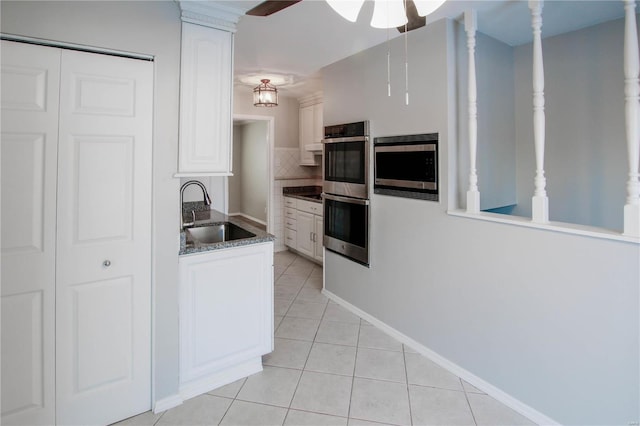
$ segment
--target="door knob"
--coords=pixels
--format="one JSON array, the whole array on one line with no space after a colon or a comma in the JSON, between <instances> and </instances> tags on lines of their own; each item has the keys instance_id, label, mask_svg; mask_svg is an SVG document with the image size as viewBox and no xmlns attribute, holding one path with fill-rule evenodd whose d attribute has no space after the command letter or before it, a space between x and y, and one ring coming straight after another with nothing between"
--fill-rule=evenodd
<instances>
[{"instance_id":1,"label":"door knob","mask_svg":"<svg viewBox=\"0 0 640 426\"><path fill-rule=\"evenodd\" d=\"M109 260L104 260L103 262L103 266L105 267L109 267L111 265L111 261Z\"/></svg>"}]
</instances>

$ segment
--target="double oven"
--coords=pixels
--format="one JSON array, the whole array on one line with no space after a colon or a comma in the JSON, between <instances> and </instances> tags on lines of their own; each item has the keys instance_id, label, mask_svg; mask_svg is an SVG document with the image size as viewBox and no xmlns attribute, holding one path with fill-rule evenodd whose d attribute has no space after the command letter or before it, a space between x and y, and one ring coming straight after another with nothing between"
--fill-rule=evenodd
<instances>
[{"instance_id":1,"label":"double oven","mask_svg":"<svg viewBox=\"0 0 640 426\"><path fill-rule=\"evenodd\" d=\"M326 126L323 142L323 182L324 204L324 232L323 243L325 248L366 266L369 266L369 215L370 205L368 188L370 158L369 121L358 122L331 126Z\"/></svg>"}]
</instances>

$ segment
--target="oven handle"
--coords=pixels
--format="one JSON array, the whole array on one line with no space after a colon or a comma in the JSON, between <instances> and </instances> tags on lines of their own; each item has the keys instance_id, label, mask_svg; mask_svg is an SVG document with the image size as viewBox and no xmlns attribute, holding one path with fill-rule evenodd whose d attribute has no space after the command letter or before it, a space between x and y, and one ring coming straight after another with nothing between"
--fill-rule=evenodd
<instances>
[{"instance_id":1,"label":"oven handle","mask_svg":"<svg viewBox=\"0 0 640 426\"><path fill-rule=\"evenodd\" d=\"M329 200L359 205L367 205L367 207L370 203L368 199L353 198L349 197L340 196L329 194L324 194L323 197L325 200Z\"/></svg>"},{"instance_id":2,"label":"oven handle","mask_svg":"<svg viewBox=\"0 0 640 426\"><path fill-rule=\"evenodd\" d=\"M375 152L423 152L436 151L436 145L434 144L407 145L402 145L376 145L374 148Z\"/></svg>"},{"instance_id":3,"label":"oven handle","mask_svg":"<svg viewBox=\"0 0 640 426\"><path fill-rule=\"evenodd\" d=\"M339 143L360 142L367 142L369 137L365 136L355 136L353 137L332 138L328 138L322 139L322 143Z\"/></svg>"}]
</instances>

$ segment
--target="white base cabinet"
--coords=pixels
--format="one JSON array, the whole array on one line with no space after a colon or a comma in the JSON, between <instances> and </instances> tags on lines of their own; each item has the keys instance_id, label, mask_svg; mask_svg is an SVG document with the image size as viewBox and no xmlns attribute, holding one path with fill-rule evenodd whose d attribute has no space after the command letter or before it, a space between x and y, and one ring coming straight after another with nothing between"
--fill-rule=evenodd
<instances>
[{"instance_id":1,"label":"white base cabinet","mask_svg":"<svg viewBox=\"0 0 640 426\"><path fill-rule=\"evenodd\" d=\"M284 214L285 236L285 245L295 250L297 247L297 208L296 199L289 197L284 197Z\"/></svg>"},{"instance_id":2,"label":"white base cabinet","mask_svg":"<svg viewBox=\"0 0 640 426\"><path fill-rule=\"evenodd\" d=\"M314 259L322 263L323 263L324 259L323 254L323 241L322 241L324 233L323 222L323 216L314 215L314 256L313 254Z\"/></svg>"},{"instance_id":3,"label":"white base cabinet","mask_svg":"<svg viewBox=\"0 0 640 426\"><path fill-rule=\"evenodd\" d=\"M200 254L182 256L179 261L180 277L180 393L185 400L262 370L261 356L273 350L273 242L212 251Z\"/></svg>"},{"instance_id":4,"label":"white base cabinet","mask_svg":"<svg viewBox=\"0 0 640 426\"><path fill-rule=\"evenodd\" d=\"M286 245L291 248L304 255L323 264L323 242L322 240L324 231L323 226L323 208L322 204L309 201L285 197L285 223L286 227L285 231ZM295 212L295 219L291 218L293 212Z\"/></svg>"},{"instance_id":5,"label":"white base cabinet","mask_svg":"<svg viewBox=\"0 0 640 426\"><path fill-rule=\"evenodd\" d=\"M314 257L314 245L313 236L315 228L314 225L314 215L310 213L299 210L297 214L297 242L296 247L297 251L310 257Z\"/></svg>"},{"instance_id":6,"label":"white base cabinet","mask_svg":"<svg viewBox=\"0 0 640 426\"><path fill-rule=\"evenodd\" d=\"M318 215L313 214L299 210L297 218L297 239L295 249L301 253L306 255L322 263L323 261L323 245L322 241L323 233L323 217Z\"/></svg>"}]
</instances>

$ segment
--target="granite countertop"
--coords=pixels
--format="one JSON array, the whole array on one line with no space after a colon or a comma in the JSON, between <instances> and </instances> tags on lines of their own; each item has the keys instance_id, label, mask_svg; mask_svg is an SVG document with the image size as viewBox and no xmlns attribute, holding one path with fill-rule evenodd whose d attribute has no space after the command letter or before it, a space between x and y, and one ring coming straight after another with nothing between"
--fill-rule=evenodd
<instances>
[{"instance_id":1,"label":"granite countertop","mask_svg":"<svg viewBox=\"0 0 640 426\"><path fill-rule=\"evenodd\" d=\"M221 224L225 222L230 222L254 234L255 237L234 240L217 243L206 244L195 241L186 243L186 232L181 229L180 236L180 246L179 255L186 255L203 253L214 250L218 250L273 241L276 240L274 236L245 222L226 215L215 210L196 211L196 220L193 227ZM184 213L186 221L191 221L190 212Z\"/></svg>"},{"instance_id":2,"label":"granite countertop","mask_svg":"<svg viewBox=\"0 0 640 426\"><path fill-rule=\"evenodd\" d=\"M322 191L322 187L318 186L302 186L298 187L283 187L283 196L288 197L296 198L304 200L318 203L322 203L322 199L321 197Z\"/></svg>"}]
</instances>

